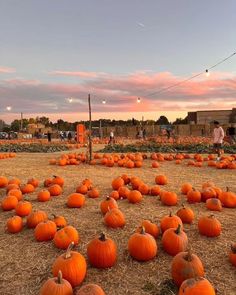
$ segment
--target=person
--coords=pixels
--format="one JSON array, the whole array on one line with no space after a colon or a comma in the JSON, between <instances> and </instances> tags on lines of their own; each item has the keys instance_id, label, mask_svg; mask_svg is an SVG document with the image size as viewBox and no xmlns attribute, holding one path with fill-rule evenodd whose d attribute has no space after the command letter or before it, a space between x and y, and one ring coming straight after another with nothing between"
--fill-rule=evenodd
<instances>
[{"instance_id":1,"label":"person","mask_svg":"<svg viewBox=\"0 0 236 295\"><path fill-rule=\"evenodd\" d=\"M60 130L59 136L61 141L64 141L64 133L61 131Z\"/></svg>"},{"instance_id":2,"label":"person","mask_svg":"<svg viewBox=\"0 0 236 295\"><path fill-rule=\"evenodd\" d=\"M49 130L47 133L48 142L51 142L51 134Z\"/></svg>"},{"instance_id":3,"label":"person","mask_svg":"<svg viewBox=\"0 0 236 295\"><path fill-rule=\"evenodd\" d=\"M146 137L146 129L144 127L143 132L143 138L145 141Z\"/></svg>"},{"instance_id":4,"label":"person","mask_svg":"<svg viewBox=\"0 0 236 295\"><path fill-rule=\"evenodd\" d=\"M71 141L72 137L72 136L71 132L68 132L68 141Z\"/></svg>"},{"instance_id":5,"label":"person","mask_svg":"<svg viewBox=\"0 0 236 295\"><path fill-rule=\"evenodd\" d=\"M114 139L114 132L115 131L111 130L108 144L112 144L113 145L115 140Z\"/></svg>"},{"instance_id":6,"label":"person","mask_svg":"<svg viewBox=\"0 0 236 295\"><path fill-rule=\"evenodd\" d=\"M217 159L219 162L221 154L223 152L222 147L224 136L224 131L222 127L221 127L219 122L218 121L214 121L213 139L213 141L215 153L217 153Z\"/></svg>"},{"instance_id":7,"label":"person","mask_svg":"<svg viewBox=\"0 0 236 295\"><path fill-rule=\"evenodd\" d=\"M171 136L170 131L169 129L166 129L167 138L170 139L170 134Z\"/></svg>"},{"instance_id":8,"label":"person","mask_svg":"<svg viewBox=\"0 0 236 295\"><path fill-rule=\"evenodd\" d=\"M227 129L228 133L230 144L235 144L236 142L236 129L234 124L232 124L228 129L228 131Z\"/></svg>"}]
</instances>

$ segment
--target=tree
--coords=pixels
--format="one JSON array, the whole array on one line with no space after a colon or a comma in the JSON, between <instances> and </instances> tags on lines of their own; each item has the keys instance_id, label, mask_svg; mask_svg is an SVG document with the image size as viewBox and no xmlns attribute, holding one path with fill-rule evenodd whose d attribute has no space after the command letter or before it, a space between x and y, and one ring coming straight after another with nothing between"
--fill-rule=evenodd
<instances>
[{"instance_id":1,"label":"tree","mask_svg":"<svg viewBox=\"0 0 236 295\"><path fill-rule=\"evenodd\" d=\"M169 125L170 124L167 118L168 117L162 116L160 116L160 117L156 122L157 125Z\"/></svg>"},{"instance_id":2,"label":"tree","mask_svg":"<svg viewBox=\"0 0 236 295\"><path fill-rule=\"evenodd\" d=\"M233 108L232 112L229 119L229 123L236 123L236 108Z\"/></svg>"},{"instance_id":3,"label":"tree","mask_svg":"<svg viewBox=\"0 0 236 295\"><path fill-rule=\"evenodd\" d=\"M182 118L178 118L172 123L175 125L183 124L187 124L188 123L187 118L187 117L183 119Z\"/></svg>"}]
</instances>

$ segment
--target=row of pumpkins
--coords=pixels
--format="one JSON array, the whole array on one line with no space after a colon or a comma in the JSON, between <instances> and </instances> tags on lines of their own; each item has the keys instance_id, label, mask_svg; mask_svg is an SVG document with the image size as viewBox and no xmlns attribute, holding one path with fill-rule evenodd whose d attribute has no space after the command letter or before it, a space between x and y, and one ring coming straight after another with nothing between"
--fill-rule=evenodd
<instances>
[{"instance_id":1,"label":"row of pumpkins","mask_svg":"<svg viewBox=\"0 0 236 295\"><path fill-rule=\"evenodd\" d=\"M205 161L209 167L215 167L219 169L236 169L236 155L227 156L222 154L220 161L216 161L216 157L210 153L206 158L199 154L196 154L192 156L188 154L170 154L152 153L149 158L154 162L150 163L152 168L159 168L159 162L167 161L171 161L175 160L175 164L181 164L183 160L188 159L187 166L202 167ZM114 166L130 168L141 168L143 165L143 160L148 159L147 154L138 153L118 154L103 154L103 155L96 153L93 155L93 159L88 163L91 165L95 165L99 164L103 165L107 167L112 167ZM54 165L64 166L69 165L78 165L81 163L87 162L87 157L85 153L70 153L61 155L59 159L54 158L49 160L49 164Z\"/></svg>"},{"instance_id":2,"label":"row of pumpkins","mask_svg":"<svg viewBox=\"0 0 236 295\"><path fill-rule=\"evenodd\" d=\"M63 216L56 216L50 221L45 211L31 212L32 208L30 201L21 201L23 194L32 192L39 184L38 179L30 179L27 184L19 187L20 183L19 179L9 180L5 177L0 177L0 188L6 188L7 195L3 200L1 204L3 210L10 210L15 209L16 216L10 218L7 222L8 231L14 233L19 232L23 227L22 217L27 216L27 227L34 228L34 234L37 241L44 241L53 240L56 247L63 249L67 249L66 253L58 257L53 264L53 279L49 279L41 288L40 295L73 294L72 288L82 283L85 277L87 267L85 258L78 252L72 251L73 245L79 243L79 234L75 228L67 224ZM214 289L208 280L204 278L204 268L199 258L187 250L188 238L183 229L183 223L192 223L195 213L189 208L179 209L176 215L171 215L161 218L160 227L148 220L143 220L136 232L130 238L128 242L128 249L131 256L138 261L147 261L155 258L158 251L156 239L162 231L162 247L168 254L175 256L172 263L172 278L179 287L179 294L191 294L195 290L206 290L204 294L215 294ZM155 179L156 185L150 188L137 177L129 177L125 174L111 181L113 190L109 196L99 204L104 217L104 222L108 227L117 228L125 226L125 216L118 208L117 199L127 199L132 203L140 202L144 194L159 195L163 204L171 206L176 204L177 196L174 192L169 192L161 189L159 185L165 185L168 181L165 175L158 175ZM203 192L196 191L188 182L181 186L181 192L186 195L190 203L202 201L211 202L213 207L207 209L214 210L222 210L218 206L221 201L225 207L236 207L236 194L229 191L223 192L211 182L203 183ZM116 263L117 257L117 247L114 241L103 234L90 242L87 249L88 260L93 267L102 268L112 267ZM76 192L68 196L67 207L78 208L83 206L85 199L84 194L88 193L89 197L95 198L99 197L99 192L96 188L92 188L92 180L86 179L76 188ZM199 217L198 226L200 234L210 237L221 235L221 225L214 215ZM55 196L61 194L64 183L64 178L56 176L54 178L45 180L44 185L49 189L38 192L38 201L48 201L45 198L41 199L41 195ZM84 286L75 294L105 294L103 290L97 285L90 284ZM233 245L229 257L230 261L236 266L236 245ZM61 190L55 191L55 187ZM131 188L126 187L131 184ZM184 271L189 268L188 272Z\"/></svg>"},{"instance_id":3,"label":"row of pumpkins","mask_svg":"<svg viewBox=\"0 0 236 295\"><path fill-rule=\"evenodd\" d=\"M0 160L3 159L13 158L16 157L16 153L0 153Z\"/></svg>"}]
</instances>

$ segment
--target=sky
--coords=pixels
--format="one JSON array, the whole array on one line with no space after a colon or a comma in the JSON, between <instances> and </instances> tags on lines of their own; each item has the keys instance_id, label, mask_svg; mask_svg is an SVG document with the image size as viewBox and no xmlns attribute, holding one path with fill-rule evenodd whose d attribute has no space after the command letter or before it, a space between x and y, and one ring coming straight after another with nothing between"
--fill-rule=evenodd
<instances>
[{"instance_id":1,"label":"sky","mask_svg":"<svg viewBox=\"0 0 236 295\"><path fill-rule=\"evenodd\" d=\"M85 0L0 0L0 118L8 122L18 117L21 112L27 117L45 115L54 121L61 118L71 122L88 119L87 95L91 94L93 118L128 119L133 117L137 119L157 119L161 115L165 115L172 121L177 117L185 117L188 111L212 109L230 109L236 106L236 56L210 71L210 77L203 75L168 91L161 92L162 89L168 87L208 68L236 51L236 16L236 0L144 0ZM142 100L137 103L138 96ZM7 111L8 105L12 109ZM70 103L68 98L73 98ZM106 104L101 103L106 99Z\"/></svg>"}]
</instances>

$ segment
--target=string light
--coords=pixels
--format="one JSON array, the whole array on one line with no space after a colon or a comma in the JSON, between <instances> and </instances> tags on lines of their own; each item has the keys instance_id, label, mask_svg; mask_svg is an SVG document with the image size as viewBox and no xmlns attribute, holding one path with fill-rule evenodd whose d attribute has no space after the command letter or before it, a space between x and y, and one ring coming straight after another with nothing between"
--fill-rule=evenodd
<instances>
[{"instance_id":1,"label":"string light","mask_svg":"<svg viewBox=\"0 0 236 295\"><path fill-rule=\"evenodd\" d=\"M6 109L7 111L11 111L12 107L11 106L7 106Z\"/></svg>"},{"instance_id":2,"label":"string light","mask_svg":"<svg viewBox=\"0 0 236 295\"><path fill-rule=\"evenodd\" d=\"M73 98L68 98L68 102L71 103L73 102Z\"/></svg>"},{"instance_id":3,"label":"string light","mask_svg":"<svg viewBox=\"0 0 236 295\"><path fill-rule=\"evenodd\" d=\"M138 96L137 101L138 104L139 102L140 104L141 100Z\"/></svg>"},{"instance_id":4,"label":"string light","mask_svg":"<svg viewBox=\"0 0 236 295\"><path fill-rule=\"evenodd\" d=\"M106 104L106 100L104 100L106 99L102 100L102 104Z\"/></svg>"},{"instance_id":5,"label":"string light","mask_svg":"<svg viewBox=\"0 0 236 295\"><path fill-rule=\"evenodd\" d=\"M207 68L205 72L206 72L206 77L209 77L210 75L209 70Z\"/></svg>"}]
</instances>

